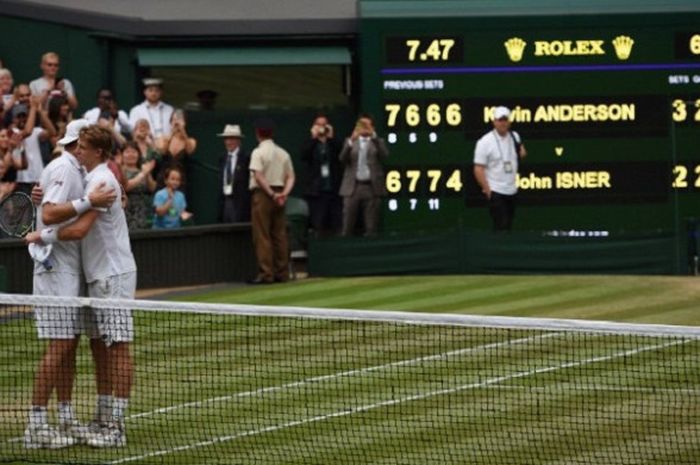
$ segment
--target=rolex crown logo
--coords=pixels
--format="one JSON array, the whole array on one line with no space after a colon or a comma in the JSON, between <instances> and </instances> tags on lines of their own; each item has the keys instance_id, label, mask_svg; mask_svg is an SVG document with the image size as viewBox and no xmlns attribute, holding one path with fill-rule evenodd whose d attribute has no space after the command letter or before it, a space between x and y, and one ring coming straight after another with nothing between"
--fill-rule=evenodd
<instances>
[{"instance_id":1,"label":"rolex crown logo","mask_svg":"<svg viewBox=\"0 0 700 465\"><path fill-rule=\"evenodd\" d=\"M518 37L514 37L507 40L504 44L509 57L513 62L518 62L522 59L524 50L527 44L525 41Z\"/></svg>"},{"instance_id":2,"label":"rolex crown logo","mask_svg":"<svg viewBox=\"0 0 700 465\"><path fill-rule=\"evenodd\" d=\"M632 48L634 44L634 40L628 36L618 36L612 41L617 57L621 60L627 60L631 54Z\"/></svg>"}]
</instances>

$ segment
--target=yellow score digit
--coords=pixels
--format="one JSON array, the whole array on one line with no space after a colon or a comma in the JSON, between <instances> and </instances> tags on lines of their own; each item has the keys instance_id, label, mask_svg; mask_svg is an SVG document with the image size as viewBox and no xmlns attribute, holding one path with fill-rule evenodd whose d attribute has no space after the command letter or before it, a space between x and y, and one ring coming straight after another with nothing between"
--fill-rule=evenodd
<instances>
[{"instance_id":1,"label":"yellow score digit","mask_svg":"<svg viewBox=\"0 0 700 465\"><path fill-rule=\"evenodd\" d=\"M401 181L401 177L399 171L395 170L392 170L387 173L386 180L386 188L389 193L395 194L400 192L402 186Z\"/></svg>"},{"instance_id":2,"label":"yellow score digit","mask_svg":"<svg viewBox=\"0 0 700 465\"><path fill-rule=\"evenodd\" d=\"M411 193L416 192L417 184L420 178L421 174L419 170L406 170L406 176L410 179L409 184L408 191Z\"/></svg>"},{"instance_id":3,"label":"yellow score digit","mask_svg":"<svg viewBox=\"0 0 700 465\"><path fill-rule=\"evenodd\" d=\"M686 105L684 101L680 99L677 99L672 102L673 110L672 118L676 122L682 122L686 120L687 116L687 110Z\"/></svg>"},{"instance_id":4,"label":"yellow score digit","mask_svg":"<svg viewBox=\"0 0 700 465\"><path fill-rule=\"evenodd\" d=\"M419 125L420 121L419 106L415 104L411 104L406 107L405 116L406 122L409 126L414 127Z\"/></svg>"},{"instance_id":5,"label":"yellow score digit","mask_svg":"<svg viewBox=\"0 0 700 465\"><path fill-rule=\"evenodd\" d=\"M385 111L388 113L387 118L387 127L395 127L396 123L397 116L400 110L401 106L397 104L385 104Z\"/></svg>"},{"instance_id":6,"label":"yellow score digit","mask_svg":"<svg viewBox=\"0 0 700 465\"><path fill-rule=\"evenodd\" d=\"M426 119L429 125L434 126L438 126L441 121L440 106L437 104L430 104L427 108L426 115Z\"/></svg>"},{"instance_id":7,"label":"yellow score digit","mask_svg":"<svg viewBox=\"0 0 700 465\"><path fill-rule=\"evenodd\" d=\"M427 175L430 179L429 191L432 193L437 191L437 187L442 174L441 170L428 170Z\"/></svg>"},{"instance_id":8,"label":"yellow score digit","mask_svg":"<svg viewBox=\"0 0 700 465\"><path fill-rule=\"evenodd\" d=\"M694 119L696 122L700 122L700 99L697 99L695 102L695 106L696 110Z\"/></svg>"},{"instance_id":9,"label":"yellow score digit","mask_svg":"<svg viewBox=\"0 0 700 465\"><path fill-rule=\"evenodd\" d=\"M700 55L700 34L694 34L690 39L689 45L690 51L692 54L696 55Z\"/></svg>"},{"instance_id":10,"label":"yellow score digit","mask_svg":"<svg viewBox=\"0 0 700 465\"><path fill-rule=\"evenodd\" d=\"M446 111L446 119L447 123L451 126L457 126L461 123L462 119L461 114L461 107L458 103L454 103L447 106Z\"/></svg>"},{"instance_id":11,"label":"yellow score digit","mask_svg":"<svg viewBox=\"0 0 700 465\"><path fill-rule=\"evenodd\" d=\"M688 173L688 169L682 165L676 165L673 170L673 174L675 179L672 185L673 188L684 188L688 187L687 177Z\"/></svg>"},{"instance_id":12,"label":"yellow score digit","mask_svg":"<svg viewBox=\"0 0 700 465\"><path fill-rule=\"evenodd\" d=\"M463 186L461 179L461 172L459 169L455 169L445 184L447 188L452 189L456 192L460 192L462 190Z\"/></svg>"}]
</instances>

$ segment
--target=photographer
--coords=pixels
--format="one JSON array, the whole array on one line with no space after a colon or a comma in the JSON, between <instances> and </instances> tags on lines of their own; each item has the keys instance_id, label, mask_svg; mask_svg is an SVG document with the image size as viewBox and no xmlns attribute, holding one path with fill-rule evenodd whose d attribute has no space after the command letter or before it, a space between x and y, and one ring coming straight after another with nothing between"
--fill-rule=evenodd
<instances>
[{"instance_id":1,"label":"photographer","mask_svg":"<svg viewBox=\"0 0 700 465\"><path fill-rule=\"evenodd\" d=\"M43 54L40 66L44 75L30 82L31 95L38 96L42 99L44 109L47 105L50 97L64 96L69 104L71 109L74 110L78 107L78 103L72 83L67 79L60 77L58 73L60 66L60 59L57 53L51 52Z\"/></svg>"},{"instance_id":2,"label":"photographer","mask_svg":"<svg viewBox=\"0 0 700 465\"><path fill-rule=\"evenodd\" d=\"M371 236L376 234L378 227L381 204L381 197L386 194L384 172L382 161L390 155L383 139L377 136L375 131L372 117L366 114L359 117L353 132L350 137L346 139L339 157L340 161L344 166L343 180L340 188L340 194L343 198L343 236L350 236L354 234L358 216L362 212L364 220L365 236Z\"/></svg>"},{"instance_id":3,"label":"photographer","mask_svg":"<svg viewBox=\"0 0 700 465\"><path fill-rule=\"evenodd\" d=\"M306 194L310 209L310 221L312 229L320 236L336 235L342 224L342 204L338 192L342 173L339 159L339 155L342 148L342 142L335 137L334 130L325 115L317 115L310 130L310 138L305 141L301 149L301 157L306 167L307 179Z\"/></svg>"}]
</instances>

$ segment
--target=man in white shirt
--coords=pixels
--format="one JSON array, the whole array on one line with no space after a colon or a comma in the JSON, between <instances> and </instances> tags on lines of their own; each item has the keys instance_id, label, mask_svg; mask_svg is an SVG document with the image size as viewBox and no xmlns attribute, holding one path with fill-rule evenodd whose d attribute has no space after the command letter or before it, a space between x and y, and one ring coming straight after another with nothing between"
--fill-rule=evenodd
<instances>
[{"instance_id":1,"label":"man in white shirt","mask_svg":"<svg viewBox=\"0 0 700 465\"><path fill-rule=\"evenodd\" d=\"M495 231L511 231L515 210L515 200L517 192L518 159L526 157L527 153L518 133L510 130L510 112L508 108L500 106L494 110L492 122L494 129L488 132L477 141L474 154L474 175L489 203L489 208Z\"/></svg>"},{"instance_id":2,"label":"man in white shirt","mask_svg":"<svg viewBox=\"0 0 700 465\"><path fill-rule=\"evenodd\" d=\"M169 136L171 132L171 119L173 112L173 107L161 101L163 79L151 78L143 79L145 101L133 107L130 112L129 117L129 122L131 127L135 127L137 121L141 119L146 119L150 124L152 136L156 139Z\"/></svg>"},{"instance_id":3,"label":"man in white shirt","mask_svg":"<svg viewBox=\"0 0 700 465\"><path fill-rule=\"evenodd\" d=\"M90 297L124 299L134 299L136 284L136 265L131 250L125 214L120 202L114 202L109 209L98 210L92 209L85 212L75 222L61 228L47 228L27 236L29 242L53 244L59 241L81 240L82 263ZM88 439L88 444L94 447L121 447L126 446L125 415L133 379L133 361L129 346L133 339L133 319L130 310L116 309L109 310L94 308L92 314L93 318L89 327L92 339L99 337L106 347L109 381L113 395L111 420L101 431ZM118 192L121 187L107 165L112 145L112 135L110 131L92 124L81 131L79 143L79 159L87 171L85 192L89 192L103 185Z\"/></svg>"},{"instance_id":4,"label":"man in white shirt","mask_svg":"<svg viewBox=\"0 0 700 465\"><path fill-rule=\"evenodd\" d=\"M12 112L13 119L11 129L22 134L23 140L21 148L24 152L27 160L27 169L17 171L18 190L29 194L33 185L39 181L44 167L41 151L40 143L47 140L55 135L55 128L48 118L47 112L40 108L39 99L32 96L29 109L25 104L18 104L13 107ZM37 117L42 121L44 127L36 124Z\"/></svg>"},{"instance_id":5,"label":"man in white shirt","mask_svg":"<svg viewBox=\"0 0 700 465\"><path fill-rule=\"evenodd\" d=\"M114 123L114 131L120 134L129 133L132 131L128 116L125 111L118 109L111 90L107 88L101 88L97 94L97 106L84 113L84 118L92 124L97 124L101 116L108 116Z\"/></svg>"},{"instance_id":6,"label":"man in white shirt","mask_svg":"<svg viewBox=\"0 0 700 465\"><path fill-rule=\"evenodd\" d=\"M49 308L35 307L35 318L39 339L47 339L49 342L35 378L29 423L25 432L24 443L26 448L60 448L86 441L89 430L77 422L71 403L73 382L75 378L75 358L80 336L84 329L82 308ZM46 166L41 176L43 196L37 217L37 229L41 231L46 223L58 223L58 227L69 223L80 213L94 206L103 207L111 205L116 198L116 193L98 189L89 195L89 199L81 198L84 192L82 168L74 155L77 148L79 130L89 124L84 120L74 120L67 126L66 135L58 142L65 147L63 153ZM80 296L83 283L80 251L80 244L76 242L57 242L51 246L50 254L47 260L35 262L33 284L34 295ZM50 395L55 388L57 394L59 429L49 426L47 408Z\"/></svg>"},{"instance_id":7,"label":"man in white shirt","mask_svg":"<svg viewBox=\"0 0 700 465\"><path fill-rule=\"evenodd\" d=\"M48 101L48 95L51 91L56 90L64 92L71 109L74 110L78 107L78 103L72 83L67 78L62 78L57 83L58 72L60 68L60 57L55 52L47 52L42 57L40 66L44 75L30 82L30 88L33 96L39 96L43 100Z\"/></svg>"}]
</instances>

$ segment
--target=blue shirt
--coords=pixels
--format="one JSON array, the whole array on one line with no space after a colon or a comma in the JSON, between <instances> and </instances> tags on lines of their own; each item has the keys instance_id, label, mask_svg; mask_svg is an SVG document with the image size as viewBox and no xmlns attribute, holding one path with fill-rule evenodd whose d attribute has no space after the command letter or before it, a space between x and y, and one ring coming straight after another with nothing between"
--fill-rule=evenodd
<instances>
[{"instance_id":1,"label":"blue shirt","mask_svg":"<svg viewBox=\"0 0 700 465\"><path fill-rule=\"evenodd\" d=\"M181 220L180 215L187 208L187 203L184 194L179 191L175 191L172 203L170 208L166 214L161 216L154 214L153 229L164 229L177 228L181 226ZM160 207L167 203L168 199L168 191L166 187L155 193L153 205L156 208Z\"/></svg>"}]
</instances>

